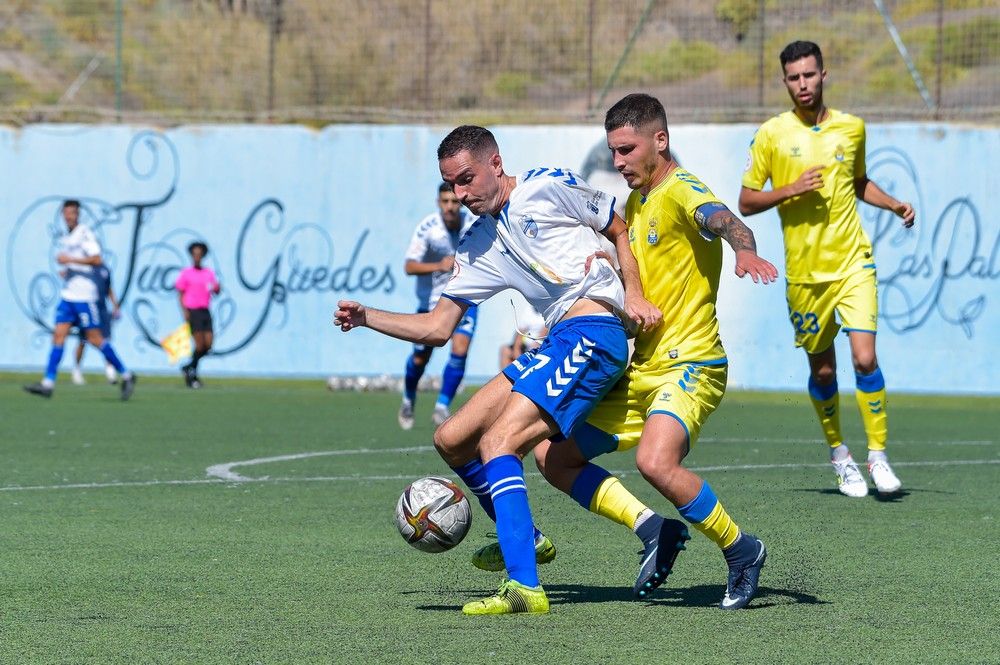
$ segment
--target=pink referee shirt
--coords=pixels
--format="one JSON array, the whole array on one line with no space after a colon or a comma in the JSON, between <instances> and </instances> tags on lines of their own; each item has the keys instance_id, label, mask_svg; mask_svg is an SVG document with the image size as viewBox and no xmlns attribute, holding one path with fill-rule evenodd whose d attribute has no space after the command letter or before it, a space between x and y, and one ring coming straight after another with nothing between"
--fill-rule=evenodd
<instances>
[{"instance_id":1,"label":"pink referee shirt","mask_svg":"<svg viewBox=\"0 0 1000 665\"><path fill-rule=\"evenodd\" d=\"M196 269L192 265L181 271L175 283L175 289L182 293L182 305L189 309L208 309L210 302L211 296L217 284L216 278L213 270L206 268Z\"/></svg>"}]
</instances>

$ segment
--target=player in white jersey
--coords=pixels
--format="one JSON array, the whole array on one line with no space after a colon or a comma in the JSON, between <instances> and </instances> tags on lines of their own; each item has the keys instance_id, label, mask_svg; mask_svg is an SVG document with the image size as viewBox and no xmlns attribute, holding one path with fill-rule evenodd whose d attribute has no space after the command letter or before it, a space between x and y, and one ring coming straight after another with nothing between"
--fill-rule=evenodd
<instances>
[{"instance_id":1,"label":"player in white jersey","mask_svg":"<svg viewBox=\"0 0 1000 665\"><path fill-rule=\"evenodd\" d=\"M100 349L106 360L114 367L121 377L121 397L123 401L129 399L134 391L135 377L122 363L111 344L102 335L101 329L103 322L98 304L99 294L97 285L93 275L94 268L102 263L100 245L91 229L79 223L80 203L72 199L64 202L61 212L69 232L59 239L59 251L56 258L57 262L64 267L62 274L65 280L57 310L51 348L45 375L41 382L24 387L27 392L45 397L52 397L59 364L63 356L65 340L71 328L75 326L84 332L88 342Z\"/></svg>"},{"instance_id":2,"label":"player in white jersey","mask_svg":"<svg viewBox=\"0 0 1000 665\"><path fill-rule=\"evenodd\" d=\"M456 249L461 238L471 225L473 217L464 210L448 183L442 183L438 189L438 212L426 216L415 229L405 256L405 273L416 276L416 293L418 300L417 313L429 312L436 304L450 278ZM442 375L441 388L431 417L436 426L441 424L450 416L450 405L464 376L469 348L476 326L477 307L469 309L451 338L451 353ZM398 414L399 426L405 430L411 429L418 385L434 348L424 344L415 344L405 366L404 393Z\"/></svg>"},{"instance_id":3,"label":"player in white jersey","mask_svg":"<svg viewBox=\"0 0 1000 665\"><path fill-rule=\"evenodd\" d=\"M500 346L499 363L499 368L503 370L524 353L538 348L543 340L547 332L544 317L533 308L529 306L519 311L515 308L515 333L511 344Z\"/></svg>"},{"instance_id":4,"label":"player in white jersey","mask_svg":"<svg viewBox=\"0 0 1000 665\"><path fill-rule=\"evenodd\" d=\"M614 198L592 189L568 169L537 168L515 177L506 175L493 133L481 127L459 126L438 147L439 170L464 205L479 217L459 244L452 278L433 311L423 314L401 314L372 309L352 301L340 301L333 322L344 331L364 326L397 338L440 346L448 340L467 309L506 289L516 288L545 318L550 332L538 350L524 355L490 381L435 432L434 443L440 454L476 495L487 514L496 521L497 535L509 577L494 596L464 606L465 614L547 613L549 602L538 580L537 559L551 560L555 548L533 527L521 458L546 437L569 436L621 376L628 358L624 318L646 328L659 324L661 313L643 298L636 262L629 247L626 225L613 211ZM587 272L586 261L599 251L598 232L614 241L622 271L621 278L606 259L595 259Z\"/></svg>"}]
</instances>

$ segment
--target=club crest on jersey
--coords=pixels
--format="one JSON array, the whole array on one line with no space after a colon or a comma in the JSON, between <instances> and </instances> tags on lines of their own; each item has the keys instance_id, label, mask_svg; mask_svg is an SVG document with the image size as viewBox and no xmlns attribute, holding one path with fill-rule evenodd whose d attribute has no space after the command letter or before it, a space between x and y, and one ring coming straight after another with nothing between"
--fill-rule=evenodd
<instances>
[{"instance_id":1,"label":"club crest on jersey","mask_svg":"<svg viewBox=\"0 0 1000 665\"><path fill-rule=\"evenodd\" d=\"M791 156L794 157L800 157L801 155L801 151L799 146L793 146L791 149Z\"/></svg>"},{"instance_id":2,"label":"club crest on jersey","mask_svg":"<svg viewBox=\"0 0 1000 665\"><path fill-rule=\"evenodd\" d=\"M669 350L668 355L670 359L677 359L679 355L678 350L676 349L673 349Z\"/></svg>"},{"instance_id":3,"label":"club crest on jersey","mask_svg":"<svg viewBox=\"0 0 1000 665\"><path fill-rule=\"evenodd\" d=\"M519 220L519 224L521 227L524 234L529 238L535 238L538 233L538 227L536 222L529 216L524 216Z\"/></svg>"},{"instance_id":4,"label":"club crest on jersey","mask_svg":"<svg viewBox=\"0 0 1000 665\"><path fill-rule=\"evenodd\" d=\"M647 239L648 244L654 245L658 242L657 223L657 219L650 219L648 226Z\"/></svg>"},{"instance_id":5,"label":"club crest on jersey","mask_svg":"<svg viewBox=\"0 0 1000 665\"><path fill-rule=\"evenodd\" d=\"M838 144L835 150L835 159L839 162L843 162L845 157L845 151L843 146Z\"/></svg>"}]
</instances>

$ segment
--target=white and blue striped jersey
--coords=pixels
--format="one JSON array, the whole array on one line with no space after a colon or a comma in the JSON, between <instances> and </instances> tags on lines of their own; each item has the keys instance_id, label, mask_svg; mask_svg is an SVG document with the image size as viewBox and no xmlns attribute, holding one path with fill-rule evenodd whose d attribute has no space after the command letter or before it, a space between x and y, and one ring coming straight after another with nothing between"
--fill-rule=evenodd
<instances>
[{"instance_id":1,"label":"white and blue striped jersey","mask_svg":"<svg viewBox=\"0 0 1000 665\"><path fill-rule=\"evenodd\" d=\"M88 264L68 263L61 266L66 269L67 274L61 294L61 298L68 302L96 302L99 297L98 288L93 276L94 267ZM68 255L73 258L86 258L101 255L101 248L96 236L90 228L82 224L78 224L71 232L60 237L58 243L58 253Z\"/></svg>"},{"instance_id":2,"label":"white and blue striped jersey","mask_svg":"<svg viewBox=\"0 0 1000 665\"><path fill-rule=\"evenodd\" d=\"M430 214L421 221L415 230L405 254L405 261L430 262L437 262L448 256L454 256L461 238L470 227L475 219L466 209L462 208L459 213L461 222L459 230L453 231L448 229L441 217L440 212ZM450 278L452 271L440 271L416 276L416 293L418 301L418 309L429 311L435 306Z\"/></svg>"},{"instance_id":3,"label":"white and blue striped jersey","mask_svg":"<svg viewBox=\"0 0 1000 665\"><path fill-rule=\"evenodd\" d=\"M613 265L602 259L594 260L589 273L584 272L586 259L603 248L598 234L611 223L615 198L590 187L578 176L566 169L537 168L518 175L508 203L496 217L486 215L476 220L459 244L452 276L443 293L445 297L471 305L477 305L507 288L516 289L544 318L550 330L579 298L587 298L610 303L620 315L624 307L624 287Z\"/></svg>"}]
</instances>

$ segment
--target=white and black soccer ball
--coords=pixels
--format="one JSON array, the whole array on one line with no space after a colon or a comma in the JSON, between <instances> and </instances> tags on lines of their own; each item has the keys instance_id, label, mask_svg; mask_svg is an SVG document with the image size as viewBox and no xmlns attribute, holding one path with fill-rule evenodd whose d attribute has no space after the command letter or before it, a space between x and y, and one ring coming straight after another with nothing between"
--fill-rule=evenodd
<instances>
[{"instance_id":1,"label":"white and black soccer ball","mask_svg":"<svg viewBox=\"0 0 1000 665\"><path fill-rule=\"evenodd\" d=\"M395 520L400 533L407 542L421 551L433 553L446 551L460 543L467 533L471 525L471 507L462 490L453 482L445 478L431 476L417 479L405 489L397 502Z\"/></svg>"}]
</instances>

